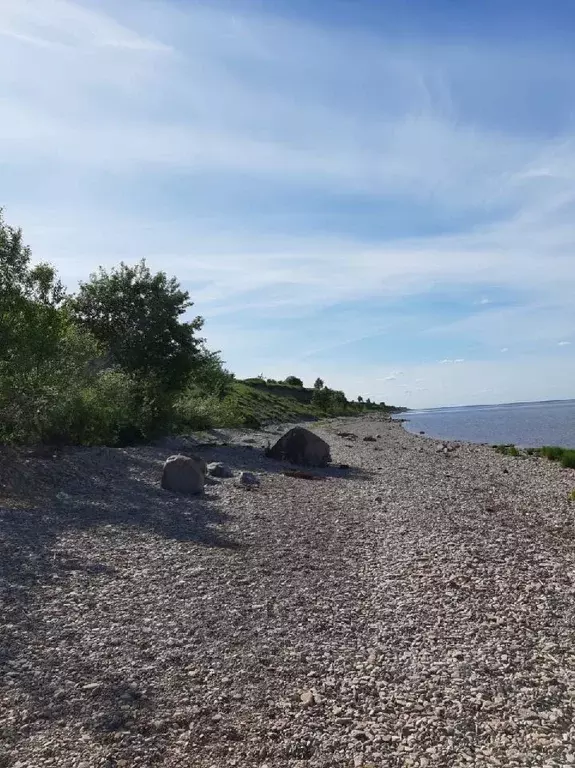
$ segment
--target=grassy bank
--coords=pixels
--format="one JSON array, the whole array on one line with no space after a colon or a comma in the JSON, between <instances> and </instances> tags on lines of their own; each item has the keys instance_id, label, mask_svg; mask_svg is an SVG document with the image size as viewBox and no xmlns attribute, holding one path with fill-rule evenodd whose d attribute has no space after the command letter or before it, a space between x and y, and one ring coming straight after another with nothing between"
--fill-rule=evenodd
<instances>
[{"instance_id":1,"label":"grassy bank","mask_svg":"<svg viewBox=\"0 0 575 768\"><path fill-rule=\"evenodd\" d=\"M502 454L516 457L539 456L558 462L565 468L575 468L575 449L564 448L559 446L544 446L540 448L530 448L522 449L512 444L507 444L493 446L496 451Z\"/></svg>"},{"instance_id":2,"label":"grassy bank","mask_svg":"<svg viewBox=\"0 0 575 768\"><path fill-rule=\"evenodd\" d=\"M227 394L221 399L211 397L203 398L194 395L184 396L176 407L176 426L179 430L192 429L205 429L215 427L238 427L257 428L264 424L296 421L315 420L327 417L342 416L356 416L368 413L388 414L398 409L380 405L351 402L340 398L327 398L322 403L322 398L317 396L317 390L255 380L233 380L229 386Z\"/></svg>"}]
</instances>

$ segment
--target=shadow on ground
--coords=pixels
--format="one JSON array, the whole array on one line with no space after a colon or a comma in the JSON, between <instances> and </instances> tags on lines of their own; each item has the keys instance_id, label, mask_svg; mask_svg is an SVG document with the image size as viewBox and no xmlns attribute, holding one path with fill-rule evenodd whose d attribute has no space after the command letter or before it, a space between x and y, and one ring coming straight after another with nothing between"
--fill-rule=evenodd
<instances>
[{"instance_id":1,"label":"shadow on ground","mask_svg":"<svg viewBox=\"0 0 575 768\"><path fill-rule=\"evenodd\" d=\"M173 453L199 453L208 461L223 461L231 467L236 475L243 470L259 473L281 473L298 468L291 464L268 459L263 453L262 434L255 437L246 436L244 444L223 444L229 437L223 432L215 431L207 437L209 445L192 438L173 438L164 440L155 445L124 448L68 448L58 452L44 449L40 451L0 449L0 606L3 622L0 626L0 666L15 653L10 637L11 631L27 617L26 607L32 591L44 582L80 569L103 574L108 566L97 563L85 563L57 551L57 541L62 534L70 529L83 530L101 526L132 527L174 540L235 551L240 545L225 532L226 515L217 506L219 481L208 483L204 496L185 496L164 491L159 487L164 460ZM315 475L350 480L366 480L372 474L353 467L343 469L335 466L312 470Z\"/></svg>"}]
</instances>

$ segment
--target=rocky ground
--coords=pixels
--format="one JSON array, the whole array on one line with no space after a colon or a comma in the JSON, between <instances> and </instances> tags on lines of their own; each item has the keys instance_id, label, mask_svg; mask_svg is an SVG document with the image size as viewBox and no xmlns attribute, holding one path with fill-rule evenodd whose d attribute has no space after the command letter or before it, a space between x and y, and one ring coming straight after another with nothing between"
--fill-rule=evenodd
<instances>
[{"instance_id":1,"label":"rocky ground","mask_svg":"<svg viewBox=\"0 0 575 768\"><path fill-rule=\"evenodd\" d=\"M259 472L260 487L246 490L233 479L213 481L202 498L183 498L159 489L163 460L174 451L192 451L192 441L173 441L149 448L67 450L56 455L2 454L0 460L0 711L0 766L81 768L149 766L262 768L364 766L567 766L575 762L575 692L574 507L567 497L575 485L575 474L543 459L503 457L487 447L466 445L441 453L434 441L406 434L398 424L367 419L329 423L313 429L331 443L335 468L317 471L323 481L284 476L285 466L264 458L260 449L270 434L214 434L229 445L200 447L207 460L225 460L234 470ZM358 437L338 437L341 430Z\"/></svg>"}]
</instances>

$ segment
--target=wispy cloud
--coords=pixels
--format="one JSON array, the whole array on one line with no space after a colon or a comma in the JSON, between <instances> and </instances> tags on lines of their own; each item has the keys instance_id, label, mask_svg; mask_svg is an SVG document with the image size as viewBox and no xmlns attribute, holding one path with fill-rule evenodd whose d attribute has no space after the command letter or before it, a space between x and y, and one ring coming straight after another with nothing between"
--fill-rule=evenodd
<instances>
[{"instance_id":1,"label":"wispy cloud","mask_svg":"<svg viewBox=\"0 0 575 768\"><path fill-rule=\"evenodd\" d=\"M560 341L559 343L558 341L558 346L567 346L571 344L571 342L569 341Z\"/></svg>"},{"instance_id":2,"label":"wispy cloud","mask_svg":"<svg viewBox=\"0 0 575 768\"><path fill-rule=\"evenodd\" d=\"M3 166L2 200L9 221L22 225L37 257L53 260L71 284L98 265L146 257L151 265L178 275L192 293L198 311L208 317L207 332L240 375L265 364L272 371L294 363L309 371L333 370L333 385L364 386L372 355L383 360L377 381L408 380L393 367L421 356L429 403L440 402L441 392L428 383L441 369L432 364L450 349L464 352L467 370L475 357L505 365L499 352L540 355L575 318L572 308L575 182L575 138L567 105L575 54L533 42L470 40L460 46L413 34L399 41L359 21L355 31L292 15L257 11L240 1L232 7L194 2L121 3L62 0L5 0L0 6L0 160ZM465 312L434 301L438 285L449 296L467 288ZM542 126L538 92L555 111L553 124ZM460 374L460 402L476 391L472 380ZM334 361L346 359L359 372L353 381ZM512 306L499 299L506 291L520 297ZM401 357L394 348L404 316ZM528 81L532 101L517 102ZM377 302L377 314L361 310L367 301ZM464 362L463 357L442 359L442 365ZM402 385L416 398L415 380ZM549 378L537 376L542 393Z\"/></svg>"}]
</instances>

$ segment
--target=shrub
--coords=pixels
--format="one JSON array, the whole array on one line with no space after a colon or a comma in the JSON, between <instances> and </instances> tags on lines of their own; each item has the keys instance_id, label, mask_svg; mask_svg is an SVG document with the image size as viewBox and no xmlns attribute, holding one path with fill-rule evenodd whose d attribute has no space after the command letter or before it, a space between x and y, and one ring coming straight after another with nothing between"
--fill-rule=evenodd
<instances>
[{"instance_id":1,"label":"shrub","mask_svg":"<svg viewBox=\"0 0 575 768\"><path fill-rule=\"evenodd\" d=\"M501 454L506 455L517 457L521 456L521 453L514 444L502 444L498 445L494 445L493 447L495 451Z\"/></svg>"},{"instance_id":2,"label":"shrub","mask_svg":"<svg viewBox=\"0 0 575 768\"><path fill-rule=\"evenodd\" d=\"M284 383L290 386L301 387L303 387L303 380L293 375L286 378Z\"/></svg>"},{"instance_id":3,"label":"shrub","mask_svg":"<svg viewBox=\"0 0 575 768\"><path fill-rule=\"evenodd\" d=\"M567 468L571 468L575 469L575 450L565 449L561 458L561 463L563 467Z\"/></svg>"},{"instance_id":4,"label":"shrub","mask_svg":"<svg viewBox=\"0 0 575 768\"><path fill-rule=\"evenodd\" d=\"M543 446L539 451L540 455L554 461L560 460L564 452L564 449L558 446Z\"/></svg>"},{"instance_id":5,"label":"shrub","mask_svg":"<svg viewBox=\"0 0 575 768\"><path fill-rule=\"evenodd\" d=\"M174 404L174 416L173 425L175 430L182 431L205 430L220 427L238 427L245 426L245 416L237 403L228 398L222 399L212 396L199 397L190 392L186 392L178 397Z\"/></svg>"}]
</instances>

